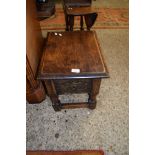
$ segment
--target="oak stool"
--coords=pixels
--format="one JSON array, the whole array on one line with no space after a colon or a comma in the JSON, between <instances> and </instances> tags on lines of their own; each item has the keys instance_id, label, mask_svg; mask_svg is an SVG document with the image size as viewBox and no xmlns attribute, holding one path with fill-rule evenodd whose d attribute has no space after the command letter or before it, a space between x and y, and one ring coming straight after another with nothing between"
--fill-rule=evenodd
<instances>
[{"instance_id":1,"label":"oak stool","mask_svg":"<svg viewBox=\"0 0 155 155\"><path fill-rule=\"evenodd\" d=\"M48 35L46 43L41 61L38 72L38 79L42 80L45 84L48 94L52 102L53 107L55 111L60 111L61 109L87 107L93 110L96 106L96 96L99 92L100 84L102 78L108 78L109 74L104 60L101 51L95 31L67 31L65 32L52 32L48 33ZM84 93L88 93L89 97L87 102L79 103L61 103L59 99L59 95L65 94L67 93L71 94L75 93L79 94Z\"/></svg>"}]
</instances>

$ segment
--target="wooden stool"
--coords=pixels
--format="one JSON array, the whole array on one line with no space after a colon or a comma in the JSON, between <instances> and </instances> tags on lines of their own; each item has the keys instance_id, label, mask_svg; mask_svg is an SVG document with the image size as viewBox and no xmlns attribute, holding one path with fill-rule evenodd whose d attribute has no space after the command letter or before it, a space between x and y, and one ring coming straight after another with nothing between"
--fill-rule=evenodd
<instances>
[{"instance_id":1,"label":"wooden stool","mask_svg":"<svg viewBox=\"0 0 155 155\"><path fill-rule=\"evenodd\" d=\"M45 83L48 94L50 97L55 111L59 111L66 108L74 108L87 107L93 110L96 106L96 96L99 92L100 85L101 79L109 77L106 65L102 56L101 50L97 39L95 31L76 31L72 32L61 32L53 33L55 32L48 33L47 41L44 50L38 73L38 79L42 80ZM75 93L81 94L82 93L88 93L89 97L87 102L77 103L61 103L59 99L59 95L65 94L68 93L70 94Z\"/></svg>"},{"instance_id":2,"label":"wooden stool","mask_svg":"<svg viewBox=\"0 0 155 155\"><path fill-rule=\"evenodd\" d=\"M81 25L80 29L83 30L84 30L83 25L84 21L83 23L83 19L85 19L86 27L87 25L87 30L91 30L90 29L93 25L95 22L98 15L93 9L92 7L72 7L64 6L65 17L66 25L66 31L73 31L74 21L74 17L76 16L80 16L80 27Z\"/></svg>"}]
</instances>

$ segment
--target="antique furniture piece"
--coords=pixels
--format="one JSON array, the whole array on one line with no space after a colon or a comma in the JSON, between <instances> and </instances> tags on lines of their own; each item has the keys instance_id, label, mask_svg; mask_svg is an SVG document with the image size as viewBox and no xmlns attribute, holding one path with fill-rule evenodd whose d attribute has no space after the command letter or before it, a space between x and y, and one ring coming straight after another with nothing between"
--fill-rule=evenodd
<instances>
[{"instance_id":1,"label":"antique furniture piece","mask_svg":"<svg viewBox=\"0 0 155 155\"><path fill-rule=\"evenodd\" d=\"M61 109L70 108L84 107L88 107L93 110L96 106L96 96L99 92L100 84L102 78L107 78L109 76L105 62L102 56L100 47L97 38L95 31L76 31L70 32L64 31L66 32L61 32L53 33L55 32L48 33L47 41L44 50L43 54L38 73L38 79L42 80L45 84L49 95L52 101L53 107L56 111L60 111ZM59 95L66 94L69 93L70 94L77 93L88 93L89 97L88 102L80 103L61 103L59 99Z\"/></svg>"},{"instance_id":2,"label":"antique furniture piece","mask_svg":"<svg viewBox=\"0 0 155 155\"><path fill-rule=\"evenodd\" d=\"M41 20L48 18L54 15L55 13L55 2L52 0L46 0L45 2L38 0L36 0L37 11L38 19Z\"/></svg>"},{"instance_id":3,"label":"antique furniture piece","mask_svg":"<svg viewBox=\"0 0 155 155\"><path fill-rule=\"evenodd\" d=\"M26 55L26 98L29 103L39 103L44 100L46 96L43 85L42 84L40 81L35 79L35 75L34 75L28 59Z\"/></svg>"},{"instance_id":4,"label":"antique furniture piece","mask_svg":"<svg viewBox=\"0 0 155 155\"><path fill-rule=\"evenodd\" d=\"M41 81L37 80L35 78L38 66L39 63L42 55L42 51L44 43L44 39L42 37L39 23L37 19L36 7L35 2L34 0L26 0L26 98L29 103L38 103L45 99L46 95Z\"/></svg>"},{"instance_id":5,"label":"antique furniture piece","mask_svg":"<svg viewBox=\"0 0 155 155\"><path fill-rule=\"evenodd\" d=\"M70 7L74 7L87 6L91 6L92 0L63 0L65 5L69 6Z\"/></svg>"},{"instance_id":6,"label":"antique furniture piece","mask_svg":"<svg viewBox=\"0 0 155 155\"><path fill-rule=\"evenodd\" d=\"M73 31L74 21L75 16L80 16L80 27L81 25L80 29L83 30L84 30L83 25L84 21L83 23L83 18L85 19L86 27L87 25L87 30L90 30L91 26L92 27L96 20L98 14L94 11L92 7L69 7L65 5L64 8L65 17L66 25L66 31Z\"/></svg>"}]
</instances>

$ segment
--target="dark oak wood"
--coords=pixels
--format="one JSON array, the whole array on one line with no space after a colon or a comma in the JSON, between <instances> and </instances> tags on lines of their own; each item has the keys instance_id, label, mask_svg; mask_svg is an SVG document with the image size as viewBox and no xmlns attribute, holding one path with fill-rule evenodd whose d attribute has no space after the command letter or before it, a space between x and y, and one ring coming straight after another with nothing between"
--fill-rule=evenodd
<instances>
[{"instance_id":1,"label":"dark oak wood","mask_svg":"<svg viewBox=\"0 0 155 155\"><path fill-rule=\"evenodd\" d=\"M35 79L33 72L28 59L26 55L26 98L29 103L39 103L44 100L46 96L43 86L41 82Z\"/></svg>"},{"instance_id":2,"label":"dark oak wood","mask_svg":"<svg viewBox=\"0 0 155 155\"><path fill-rule=\"evenodd\" d=\"M80 29L83 30L84 30L83 25L84 21L83 23L83 19L85 19L86 27L87 25L87 30L91 30L90 29L94 24L98 15L92 7L69 7L65 5L64 8L65 17L66 25L66 31L73 31L74 23L74 17L76 16L80 16Z\"/></svg>"},{"instance_id":3,"label":"dark oak wood","mask_svg":"<svg viewBox=\"0 0 155 155\"><path fill-rule=\"evenodd\" d=\"M95 109L96 107L96 97L99 92L100 85L101 83L101 79L93 79L92 82L91 87L91 91L89 93L89 98L88 101L90 110L91 109Z\"/></svg>"},{"instance_id":4,"label":"dark oak wood","mask_svg":"<svg viewBox=\"0 0 155 155\"><path fill-rule=\"evenodd\" d=\"M87 6L91 6L92 0L63 0L65 5L67 6L74 7Z\"/></svg>"},{"instance_id":5,"label":"dark oak wood","mask_svg":"<svg viewBox=\"0 0 155 155\"><path fill-rule=\"evenodd\" d=\"M39 22L37 19L37 14L36 9L35 0L26 0L26 50L27 56L31 66L33 73L35 74L37 70L38 65L40 61L40 57L41 59L44 44L44 40L41 33L41 30Z\"/></svg>"},{"instance_id":6,"label":"dark oak wood","mask_svg":"<svg viewBox=\"0 0 155 155\"><path fill-rule=\"evenodd\" d=\"M84 15L85 21L87 27L87 31L88 29L89 31L94 24L98 15L97 13L89 13L91 14Z\"/></svg>"},{"instance_id":7,"label":"dark oak wood","mask_svg":"<svg viewBox=\"0 0 155 155\"><path fill-rule=\"evenodd\" d=\"M86 93L90 91L91 89L91 79L87 79L83 78L81 79L75 79L59 80L53 80L56 90L58 95L61 95L65 93Z\"/></svg>"},{"instance_id":8,"label":"dark oak wood","mask_svg":"<svg viewBox=\"0 0 155 155\"><path fill-rule=\"evenodd\" d=\"M37 15L39 20L42 20L50 17L54 15L55 13L55 2L53 0L49 0L45 2L40 2L36 1L37 11Z\"/></svg>"},{"instance_id":9,"label":"dark oak wood","mask_svg":"<svg viewBox=\"0 0 155 155\"><path fill-rule=\"evenodd\" d=\"M44 100L46 96L45 93L42 83L35 78L38 66L39 63L42 55L42 51L44 42L44 40L42 37L39 23L37 19L37 15L36 11L35 0L26 0L26 98L29 103L39 103L43 100Z\"/></svg>"},{"instance_id":10,"label":"dark oak wood","mask_svg":"<svg viewBox=\"0 0 155 155\"><path fill-rule=\"evenodd\" d=\"M61 104L58 98L58 95L56 91L55 86L53 82L53 80L46 80L44 81L49 95L51 99L53 107L55 111L60 111L61 109Z\"/></svg>"},{"instance_id":11,"label":"dark oak wood","mask_svg":"<svg viewBox=\"0 0 155 155\"><path fill-rule=\"evenodd\" d=\"M38 79L48 79L52 77L52 79L63 79L88 78L86 77L93 78L101 78L108 77L108 74L106 66L104 60L102 56L98 42L95 31L76 31L74 32L57 32L56 36L54 32L48 34L47 42L46 43L41 62L38 75ZM71 69L80 69L80 74L75 73L71 72ZM60 33L63 36L59 36Z\"/></svg>"},{"instance_id":12,"label":"dark oak wood","mask_svg":"<svg viewBox=\"0 0 155 155\"><path fill-rule=\"evenodd\" d=\"M90 6L91 7L66 7L66 13L69 15L76 15L74 16L79 15L85 15L90 14L94 12L95 12L94 8Z\"/></svg>"},{"instance_id":13,"label":"dark oak wood","mask_svg":"<svg viewBox=\"0 0 155 155\"><path fill-rule=\"evenodd\" d=\"M101 82L101 78L105 78L110 77L104 60L99 45L95 31L76 31L74 32L61 32L53 33L55 32L48 33L47 41L44 50L38 73L38 79L44 80L49 95L52 101L55 111L60 111L61 109L68 108L84 107L88 107L93 110L96 106L96 96L99 92L100 82ZM89 97L88 102L82 103L72 103L64 104L59 101L58 96L62 94L66 94L67 93L71 94L74 93L88 93ZM78 69L78 73L73 72L72 69Z\"/></svg>"}]
</instances>

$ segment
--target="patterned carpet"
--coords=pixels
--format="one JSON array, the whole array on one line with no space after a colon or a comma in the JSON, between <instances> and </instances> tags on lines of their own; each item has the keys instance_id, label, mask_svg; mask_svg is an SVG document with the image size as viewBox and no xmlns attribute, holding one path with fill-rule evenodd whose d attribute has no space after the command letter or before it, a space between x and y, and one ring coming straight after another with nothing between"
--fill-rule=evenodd
<instances>
[{"instance_id":1,"label":"patterned carpet","mask_svg":"<svg viewBox=\"0 0 155 155\"><path fill-rule=\"evenodd\" d=\"M101 150L82 150L78 151L27 151L26 155L104 155L104 152Z\"/></svg>"},{"instance_id":2,"label":"patterned carpet","mask_svg":"<svg viewBox=\"0 0 155 155\"><path fill-rule=\"evenodd\" d=\"M129 22L128 17L128 8L108 8L98 7L94 7L94 10L98 13L98 17L93 27L93 29L128 29ZM56 12L55 17L53 17L40 21L40 25L42 30L64 30L65 28L65 23L64 12L62 8L56 8ZM74 25L75 29L78 28L80 24L79 24L80 22L78 17L75 18L75 23Z\"/></svg>"}]
</instances>

